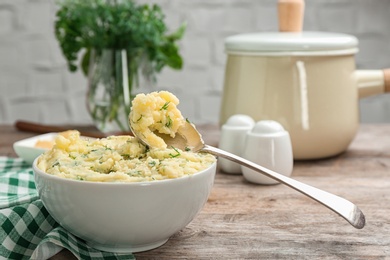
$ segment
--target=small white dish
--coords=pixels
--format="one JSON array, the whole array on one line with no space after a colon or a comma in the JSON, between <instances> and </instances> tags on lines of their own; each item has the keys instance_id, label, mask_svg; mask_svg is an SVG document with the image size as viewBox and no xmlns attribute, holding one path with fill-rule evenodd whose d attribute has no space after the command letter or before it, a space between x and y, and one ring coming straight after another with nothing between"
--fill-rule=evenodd
<instances>
[{"instance_id":1,"label":"small white dish","mask_svg":"<svg viewBox=\"0 0 390 260\"><path fill-rule=\"evenodd\" d=\"M17 141L13 144L13 148L17 155L25 161L30 164L32 164L35 158L36 158L43 153L50 149L37 147L36 146L37 141L54 141L55 136L59 135L57 134L59 133L48 133Z\"/></svg>"}]
</instances>

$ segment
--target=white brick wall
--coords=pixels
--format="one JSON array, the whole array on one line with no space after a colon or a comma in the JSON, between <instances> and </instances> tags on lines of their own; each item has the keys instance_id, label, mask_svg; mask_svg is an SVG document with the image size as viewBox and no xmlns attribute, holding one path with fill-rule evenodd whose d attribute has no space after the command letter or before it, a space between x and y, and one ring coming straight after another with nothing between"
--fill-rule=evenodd
<instances>
[{"instance_id":1,"label":"white brick wall","mask_svg":"<svg viewBox=\"0 0 390 260\"><path fill-rule=\"evenodd\" d=\"M12 123L16 120L21 119L51 124L64 123L91 123L85 107L86 80L80 72L74 74L69 73L53 33L56 7L53 0L0 0L0 123ZM165 68L159 78L159 89L167 89L175 93L181 100L181 108L184 114L195 123L218 122L219 111L226 57L223 50L223 42L226 36L248 32L277 30L276 0L160 0L152 1L138 0L143 3L159 2L167 15L166 21L171 28L176 28L182 21L187 21L188 27L184 38L181 43L181 49L185 62L184 70L177 72ZM358 69L377 69L390 67L390 0L306 0L305 30L341 32L352 34L360 39L360 51L356 57ZM388 94L362 100L360 105L362 122L390 122L390 98Z\"/></svg>"}]
</instances>

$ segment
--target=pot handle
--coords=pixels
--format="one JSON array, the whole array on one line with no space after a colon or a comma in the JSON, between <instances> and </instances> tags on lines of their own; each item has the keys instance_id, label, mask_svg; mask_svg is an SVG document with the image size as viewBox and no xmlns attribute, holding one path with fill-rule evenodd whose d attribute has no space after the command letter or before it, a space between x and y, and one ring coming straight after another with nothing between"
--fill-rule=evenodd
<instances>
[{"instance_id":1,"label":"pot handle","mask_svg":"<svg viewBox=\"0 0 390 260\"><path fill-rule=\"evenodd\" d=\"M390 93L390 68L380 70L359 70L355 71L356 81L357 81L358 93L359 98L364 98L370 96L386 93Z\"/></svg>"},{"instance_id":2,"label":"pot handle","mask_svg":"<svg viewBox=\"0 0 390 260\"><path fill-rule=\"evenodd\" d=\"M390 68L386 69L383 70L384 78L384 88L386 93L389 92L390 92Z\"/></svg>"}]
</instances>

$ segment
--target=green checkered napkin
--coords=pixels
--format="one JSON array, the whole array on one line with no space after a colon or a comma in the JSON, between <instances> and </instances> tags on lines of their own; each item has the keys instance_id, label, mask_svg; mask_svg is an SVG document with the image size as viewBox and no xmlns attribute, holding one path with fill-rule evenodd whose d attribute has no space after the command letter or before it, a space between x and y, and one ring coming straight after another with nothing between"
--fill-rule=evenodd
<instances>
[{"instance_id":1,"label":"green checkered napkin","mask_svg":"<svg viewBox=\"0 0 390 260\"><path fill-rule=\"evenodd\" d=\"M0 157L0 259L47 259L56 254L64 248L68 249L71 252L79 259L135 259L133 255L125 255L99 251L90 247L82 240L72 235L59 225L48 213L39 197L35 187L32 169L30 165L26 164L21 158Z\"/></svg>"}]
</instances>

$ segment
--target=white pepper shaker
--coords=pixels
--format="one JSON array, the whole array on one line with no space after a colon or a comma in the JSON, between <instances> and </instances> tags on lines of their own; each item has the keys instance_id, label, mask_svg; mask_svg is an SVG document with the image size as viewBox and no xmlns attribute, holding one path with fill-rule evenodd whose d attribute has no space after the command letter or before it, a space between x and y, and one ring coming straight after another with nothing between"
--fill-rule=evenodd
<instances>
[{"instance_id":1,"label":"white pepper shaker","mask_svg":"<svg viewBox=\"0 0 390 260\"><path fill-rule=\"evenodd\" d=\"M289 134L283 127L282 125L275 121L269 120L264 120L256 123L252 130L246 134L245 145L242 157L269 169L289 177L291 175L293 168L293 155L291 141ZM242 172L246 180L253 183L270 185L279 183L279 182L260 173L243 166L242 166Z\"/></svg>"},{"instance_id":2,"label":"white pepper shaker","mask_svg":"<svg viewBox=\"0 0 390 260\"><path fill-rule=\"evenodd\" d=\"M252 129L255 123L255 121L249 116L240 114L236 114L228 118L225 124L222 126L219 144L219 148L239 156L241 156L244 148L245 137L248 131ZM223 158L219 158L218 161L220 167L223 172L231 174L241 174L241 166L238 164L229 160Z\"/></svg>"}]
</instances>

